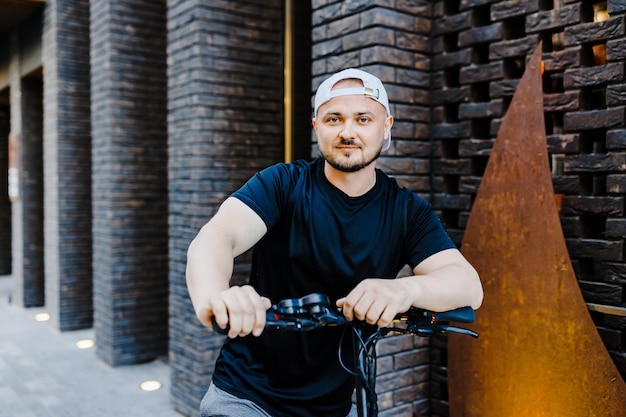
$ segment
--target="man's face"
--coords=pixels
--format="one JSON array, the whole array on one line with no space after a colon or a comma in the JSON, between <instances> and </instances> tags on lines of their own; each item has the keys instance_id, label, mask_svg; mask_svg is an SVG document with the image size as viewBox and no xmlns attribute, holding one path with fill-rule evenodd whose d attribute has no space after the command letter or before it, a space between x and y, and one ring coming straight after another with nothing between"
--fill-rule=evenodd
<instances>
[{"instance_id":1,"label":"man's face","mask_svg":"<svg viewBox=\"0 0 626 417\"><path fill-rule=\"evenodd\" d=\"M387 115L384 106L372 99L362 95L348 95L333 98L318 108L317 117L313 119L313 127L316 133L320 150L326 161L334 168L346 172L355 172L367 166L377 159L381 152L384 139L388 136L393 121L392 117ZM357 80L345 80L338 83L333 89L359 86L363 85Z\"/></svg>"}]
</instances>

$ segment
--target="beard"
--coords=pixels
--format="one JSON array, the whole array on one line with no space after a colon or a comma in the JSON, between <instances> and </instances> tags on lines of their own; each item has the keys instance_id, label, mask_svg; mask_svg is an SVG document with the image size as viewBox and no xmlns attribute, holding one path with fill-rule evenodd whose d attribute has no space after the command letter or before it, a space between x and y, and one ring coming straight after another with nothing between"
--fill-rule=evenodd
<instances>
[{"instance_id":1,"label":"beard","mask_svg":"<svg viewBox=\"0 0 626 417\"><path fill-rule=\"evenodd\" d=\"M381 145L374 154L369 155L363 154L361 158L357 159L353 158L354 156L347 153L345 154L346 158L336 157L331 150L331 152L322 152L324 159L328 162L330 166L337 170L348 173L358 171L368 166L376 160L378 159L382 151L382 142ZM342 144L347 145L352 145L354 142L346 141L342 141Z\"/></svg>"}]
</instances>

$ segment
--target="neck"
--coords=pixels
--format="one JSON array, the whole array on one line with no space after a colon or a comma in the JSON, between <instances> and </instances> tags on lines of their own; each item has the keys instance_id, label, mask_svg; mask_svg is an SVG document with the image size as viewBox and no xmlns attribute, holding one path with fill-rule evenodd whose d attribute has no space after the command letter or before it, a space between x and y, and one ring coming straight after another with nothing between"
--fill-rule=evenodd
<instances>
[{"instance_id":1,"label":"neck","mask_svg":"<svg viewBox=\"0 0 626 417\"><path fill-rule=\"evenodd\" d=\"M335 169L327 162L325 162L324 173L329 182L346 194L351 197L357 197L363 195L373 188L376 183L375 163L372 163L365 167L355 172L346 172Z\"/></svg>"}]
</instances>

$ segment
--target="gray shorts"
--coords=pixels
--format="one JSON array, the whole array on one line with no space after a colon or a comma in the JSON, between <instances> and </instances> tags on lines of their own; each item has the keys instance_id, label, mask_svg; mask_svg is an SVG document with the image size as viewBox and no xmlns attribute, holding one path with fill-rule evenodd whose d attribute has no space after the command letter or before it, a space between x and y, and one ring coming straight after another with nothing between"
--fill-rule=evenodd
<instances>
[{"instance_id":1,"label":"gray shorts","mask_svg":"<svg viewBox=\"0 0 626 417\"><path fill-rule=\"evenodd\" d=\"M201 417L273 417L266 412L253 402L249 400L239 398L220 389L219 389L212 382L201 403L200 410ZM357 417L357 412L354 405L347 417Z\"/></svg>"}]
</instances>

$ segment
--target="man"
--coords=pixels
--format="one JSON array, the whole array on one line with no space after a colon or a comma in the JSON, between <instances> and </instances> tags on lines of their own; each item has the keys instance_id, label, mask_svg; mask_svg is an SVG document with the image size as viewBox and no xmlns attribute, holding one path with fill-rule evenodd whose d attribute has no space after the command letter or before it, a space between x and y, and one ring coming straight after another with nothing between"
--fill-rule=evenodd
<instances>
[{"instance_id":1,"label":"man","mask_svg":"<svg viewBox=\"0 0 626 417\"><path fill-rule=\"evenodd\" d=\"M442 311L469 305L476 309L482 302L482 287L477 273L456 248L428 204L411 191L399 188L395 181L376 168L376 159L390 146L392 121L386 90L378 78L361 70L348 69L334 75L322 83L316 92L313 124L322 158L313 161L274 165L258 173L223 203L217 213L201 230L189 247L187 271L188 288L197 316L203 325L210 327L213 316L219 328L228 328L228 338L218 358L212 384L201 406L203 416L304 416L343 417L349 414L354 378L342 368L337 357L342 328L323 328L308 332L264 331L266 312L272 303L287 298L298 298L314 292L327 294L349 320L357 319L379 326L387 326L396 314L414 307ZM234 258L255 246L249 285L229 287ZM410 266L415 276L395 278L404 265ZM351 352L351 347L343 347L343 352Z\"/></svg>"}]
</instances>

